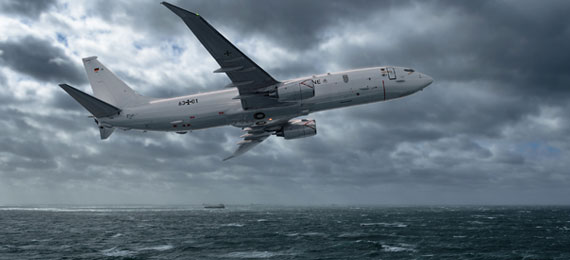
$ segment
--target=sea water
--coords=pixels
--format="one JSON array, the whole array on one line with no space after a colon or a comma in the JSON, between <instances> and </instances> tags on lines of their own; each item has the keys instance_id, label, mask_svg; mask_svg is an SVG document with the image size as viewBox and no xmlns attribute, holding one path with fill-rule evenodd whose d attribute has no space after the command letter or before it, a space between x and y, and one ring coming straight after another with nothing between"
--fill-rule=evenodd
<instances>
[{"instance_id":1,"label":"sea water","mask_svg":"<svg viewBox=\"0 0 570 260\"><path fill-rule=\"evenodd\" d=\"M227 205L226 209L204 209L199 206L180 206L158 207L154 206L94 207L0 207L0 259L570 259L570 207L496 207L474 206L450 207L370 207L360 206L300 207L287 207L252 205L242 206Z\"/></svg>"}]
</instances>

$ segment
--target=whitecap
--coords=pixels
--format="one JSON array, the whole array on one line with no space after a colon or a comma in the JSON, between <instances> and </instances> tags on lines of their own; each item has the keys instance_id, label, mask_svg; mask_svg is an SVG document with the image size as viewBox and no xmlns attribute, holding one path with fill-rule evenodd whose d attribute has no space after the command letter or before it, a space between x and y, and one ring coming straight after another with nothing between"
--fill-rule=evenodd
<instances>
[{"instance_id":1,"label":"whitecap","mask_svg":"<svg viewBox=\"0 0 570 260\"><path fill-rule=\"evenodd\" d=\"M257 222L266 222L269 220L265 219L258 219Z\"/></svg>"},{"instance_id":2,"label":"whitecap","mask_svg":"<svg viewBox=\"0 0 570 260\"><path fill-rule=\"evenodd\" d=\"M112 238L116 238L122 236L122 234L120 233L116 233L118 234L113 235Z\"/></svg>"},{"instance_id":3,"label":"whitecap","mask_svg":"<svg viewBox=\"0 0 570 260\"><path fill-rule=\"evenodd\" d=\"M174 247L171 245L160 245L158 246L146 247L138 249L138 251L152 250L159 251L164 251L172 249Z\"/></svg>"},{"instance_id":4,"label":"whitecap","mask_svg":"<svg viewBox=\"0 0 570 260\"><path fill-rule=\"evenodd\" d=\"M388 223L360 223L360 226L368 226L381 225L385 225Z\"/></svg>"},{"instance_id":5,"label":"whitecap","mask_svg":"<svg viewBox=\"0 0 570 260\"><path fill-rule=\"evenodd\" d=\"M382 250L386 252L414 252L416 251L412 248L405 247L401 246L394 246L382 245Z\"/></svg>"},{"instance_id":6,"label":"whitecap","mask_svg":"<svg viewBox=\"0 0 570 260\"><path fill-rule=\"evenodd\" d=\"M379 244L381 243L377 241L367 240L357 240L354 242L359 243L368 243L375 244Z\"/></svg>"},{"instance_id":7,"label":"whitecap","mask_svg":"<svg viewBox=\"0 0 570 260\"><path fill-rule=\"evenodd\" d=\"M118 247L113 247L113 248L102 250L101 253L106 256L118 257L123 256L131 256L135 253L133 251L127 250L121 250L116 248Z\"/></svg>"},{"instance_id":8,"label":"whitecap","mask_svg":"<svg viewBox=\"0 0 570 260\"><path fill-rule=\"evenodd\" d=\"M245 224L235 223L230 223L226 224L223 224L220 226L225 227L243 227L244 225Z\"/></svg>"},{"instance_id":9,"label":"whitecap","mask_svg":"<svg viewBox=\"0 0 570 260\"><path fill-rule=\"evenodd\" d=\"M219 257L226 258L270 258L276 256L290 255L294 255L294 254L286 252L281 252L261 251L242 251L238 252L231 252L227 254L225 254Z\"/></svg>"},{"instance_id":10,"label":"whitecap","mask_svg":"<svg viewBox=\"0 0 570 260\"><path fill-rule=\"evenodd\" d=\"M342 233L336 237L343 238L355 238L360 237L365 235L366 234L355 232L345 232L347 233Z\"/></svg>"},{"instance_id":11,"label":"whitecap","mask_svg":"<svg viewBox=\"0 0 570 260\"><path fill-rule=\"evenodd\" d=\"M409 226L407 225L399 222L393 223L375 222L373 223L360 223L360 226L380 226L389 227L393 227L404 228Z\"/></svg>"}]
</instances>

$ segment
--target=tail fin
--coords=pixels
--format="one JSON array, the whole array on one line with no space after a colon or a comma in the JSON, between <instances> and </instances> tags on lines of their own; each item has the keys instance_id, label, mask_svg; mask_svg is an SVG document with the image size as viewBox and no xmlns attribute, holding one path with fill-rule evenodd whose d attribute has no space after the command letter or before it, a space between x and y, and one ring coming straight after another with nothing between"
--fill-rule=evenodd
<instances>
[{"instance_id":1,"label":"tail fin","mask_svg":"<svg viewBox=\"0 0 570 260\"><path fill-rule=\"evenodd\" d=\"M96 55L91 57L83 58L84 67L85 67L88 78L94 93L94 96L114 106L122 108L126 106L131 106L147 102L151 99L142 96L138 94L117 77L114 73L97 60Z\"/></svg>"}]
</instances>

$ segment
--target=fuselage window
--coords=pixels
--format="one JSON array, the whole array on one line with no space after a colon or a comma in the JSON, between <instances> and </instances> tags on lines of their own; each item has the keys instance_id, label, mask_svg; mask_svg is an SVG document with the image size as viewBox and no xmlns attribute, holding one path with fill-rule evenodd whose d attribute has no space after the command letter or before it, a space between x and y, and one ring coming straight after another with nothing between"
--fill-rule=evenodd
<instances>
[{"instance_id":1,"label":"fuselage window","mask_svg":"<svg viewBox=\"0 0 570 260\"><path fill-rule=\"evenodd\" d=\"M344 74L346 75L343 75L343 81L346 83L348 83L349 80L348 75Z\"/></svg>"}]
</instances>

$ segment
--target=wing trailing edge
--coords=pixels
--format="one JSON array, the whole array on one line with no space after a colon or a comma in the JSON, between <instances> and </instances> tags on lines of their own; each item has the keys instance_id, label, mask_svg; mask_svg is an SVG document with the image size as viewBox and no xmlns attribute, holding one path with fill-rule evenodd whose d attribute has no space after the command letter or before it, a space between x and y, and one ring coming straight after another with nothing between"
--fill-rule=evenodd
<instances>
[{"instance_id":1,"label":"wing trailing edge","mask_svg":"<svg viewBox=\"0 0 570 260\"><path fill-rule=\"evenodd\" d=\"M228 157L223 159L223 161L226 161L230 159L234 158L243 154L250 150L254 147L262 142L270 136L271 135L266 135L256 138L243 140L239 142L238 143L239 147L236 150L232 155Z\"/></svg>"}]
</instances>

